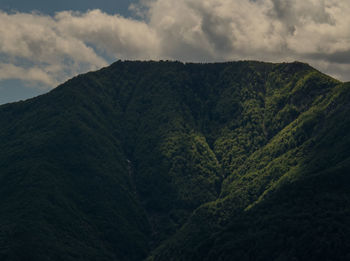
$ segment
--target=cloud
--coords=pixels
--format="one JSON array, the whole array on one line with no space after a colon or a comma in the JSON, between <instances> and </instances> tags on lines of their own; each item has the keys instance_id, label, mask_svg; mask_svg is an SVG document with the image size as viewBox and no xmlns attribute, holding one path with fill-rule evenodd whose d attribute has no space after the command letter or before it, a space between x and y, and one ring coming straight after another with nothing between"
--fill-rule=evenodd
<instances>
[{"instance_id":1,"label":"cloud","mask_svg":"<svg viewBox=\"0 0 350 261\"><path fill-rule=\"evenodd\" d=\"M71 12L64 12L58 13L55 17L57 23L57 27L61 35L64 35L70 38L75 38L92 45L111 56L116 58L131 59L146 59L157 58L157 54L159 47L159 41L155 31L153 29L143 22L124 18L118 15L108 15L98 10L93 10L83 14L75 14Z\"/></svg>"},{"instance_id":2,"label":"cloud","mask_svg":"<svg viewBox=\"0 0 350 261\"><path fill-rule=\"evenodd\" d=\"M287 61L300 60L308 62L344 80L350 80L349 74L350 66L348 59L350 51L350 16L346 15L350 12L350 2L346 0L239 0L180 0L176 1L164 0L155 0L144 3L147 7L148 25L156 31L161 42L162 50L162 55L187 60L210 61L240 59L252 59L274 61Z\"/></svg>"},{"instance_id":3,"label":"cloud","mask_svg":"<svg viewBox=\"0 0 350 261\"><path fill-rule=\"evenodd\" d=\"M38 87L41 86L54 86L58 84L58 82L55 82L49 74L40 68L36 67L34 67L26 69L12 64L0 63L0 80L15 79L19 79L25 81L29 84L39 84Z\"/></svg>"},{"instance_id":4,"label":"cloud","mask_svg":"<svg viewBox=\"0 0 350 261\"><path fill-rule=\"evenodd\" d=\"M0 51L1 62L0 66L1 70L0 75L0 79L17 79L34 83L38 82L40 86L53 87L58 83L77 73L87 70L96 69L108 63L101 57L90 47L80 39L63 34L59 31L59 20L51 17L38 14L29 14L21 13L9 14L0 12Z\"/></svg>"},{"instance_id":5,"label":"cloud","mask_svg":"<svg viewBox=\"0 0 350 261\"><path fill-rule=\"evenodd\" d=\"M98 10L93 10L85 13L59 12L53 17L35 13L22 13L8 14L0 11L0 24L5 25L0 27L0 70L0 80L9 79L15 79L49 85L47 87L54 87L60 82L76 74L108 65L106 59L155 59L159 43L154 31L145 23L121 17L117 15L109 15Z\"/></svg>"},{"instance_id":6,"label":"cloud","mask_svg":"<svg viewBox=\"0 0 350 261\"><path fill-rule=\"evenodd\" d=\"M144 0L131 6L138 18L125 18L119 15L110 15L98 10L92 10L82 13L67 11L58 13L53 17L36 13L0 13L0 79L19 79L52 87L73 75L105 66L110 61L117 59L173 59L187 61L221 61L243 59L250 59L280 62L299 60L308 62L312 65L343 80L349 80L350 58L350 4L348 0L177 0Z\"/></svg>"}]
</instances>

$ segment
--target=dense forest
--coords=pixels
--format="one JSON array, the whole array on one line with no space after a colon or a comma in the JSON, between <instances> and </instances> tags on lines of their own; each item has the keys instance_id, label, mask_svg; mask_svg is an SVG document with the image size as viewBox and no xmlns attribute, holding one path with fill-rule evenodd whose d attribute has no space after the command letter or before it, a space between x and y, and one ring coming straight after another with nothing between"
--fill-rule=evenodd
<instances>
[{"instance_id":1,"label":"dense forest","mask_svg":"<svg viewBox=\"0 0 350 261\"><path fill-rule=\"evenodd\" d=\"M106 68L75 77L48 93L29 100L0 106L0 261L148 260L350 260L350 83L343 83L323 74L306 64L300 62L276 64L251 61L204 64L173 62L139 62L119 61Z\"/></svg>"}]
</instances>

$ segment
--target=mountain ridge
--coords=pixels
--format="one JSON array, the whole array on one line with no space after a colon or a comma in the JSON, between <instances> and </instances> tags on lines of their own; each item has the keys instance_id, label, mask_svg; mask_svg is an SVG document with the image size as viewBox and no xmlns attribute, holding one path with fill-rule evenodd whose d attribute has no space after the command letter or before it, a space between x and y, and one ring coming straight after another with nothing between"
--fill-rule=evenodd
<instances>
[{"instance_id":1,"label":"mountain ridge","mask_svg":"<svg viewBox=\"0 0 350 261\"><path fill-rule=\"evenodd\" d=\"M273 64L253 61L212 64L200 64L173 62L126 62L119 61L104 69L76 77L48 93L30 100L0 106L0 155L2 208L8 213L0 220L6 248L0 250L0 257L6 260L22 260L18 250L29 256L28 260L95 260L141 260L149 255L149 260L193 260L235 257L244 260L245 254L234 248L242 242L231 233L237 229L234 224L251 224L258 232L261 228L255 221L256 214L247 214L248 222L242 222L245 213L255 213L256 209L263 213L271 213L263 205L271 201L272 207L278 199L270 199L289 183L298 182L305 176L304 165L319 174L319 168L311 156L318 144L328 144L329 152L323 148L316 158L325 157L329 171L343 158L343 171L348 171L349 123L346 116L349 109L349 84L339 82L302 63ZM291 248L290 253L280 253L280 245L273 240L268 241L270 252L250 254L257 260L266 260L267 256L302 259L299 247ZM227 234L231 235L226 245L217 243ZM328 135L335 144L329 144L323 139ZM255 241L254 234L246 235L241 236ZM37 241L29 240L35 232ZM341 195L347 200L349 195L345 192ZM274 214L279 215L280 211L276 206ZM43 247L34 242L42 242L47 248ZM254 247L264 246L264 241ZM217 251L223 246L225 251Z\"/></svg>"}]
</instances>

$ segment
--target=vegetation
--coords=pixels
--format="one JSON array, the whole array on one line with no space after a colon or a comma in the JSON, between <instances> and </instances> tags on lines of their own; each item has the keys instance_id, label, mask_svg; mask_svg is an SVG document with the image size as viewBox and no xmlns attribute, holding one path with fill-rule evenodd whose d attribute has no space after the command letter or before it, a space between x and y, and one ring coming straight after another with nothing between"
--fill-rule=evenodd
<instances>
[{"instance_id":1,"label":"vegetation","mask_svg":"<svg viewBox=\"0 0 350 261\"><path fill-rule=\"evenodd\" d=\"M341 83L302 63L275 64L256 62L240 62L209 64L185 64L178 62L123 62L119 61L107 68L76 77L47 94L27 101L0 106L0 253L0 260L264 260L350 260L350 191L349 187L350 153L350 84Z\"/></svg>"}]
</instances>

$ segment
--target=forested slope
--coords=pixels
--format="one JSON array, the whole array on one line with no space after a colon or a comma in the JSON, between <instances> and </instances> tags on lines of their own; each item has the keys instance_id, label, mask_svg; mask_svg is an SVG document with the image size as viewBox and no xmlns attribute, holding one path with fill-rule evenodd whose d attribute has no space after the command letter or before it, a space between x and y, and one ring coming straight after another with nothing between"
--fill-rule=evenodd
<instances>
[{"instance_id":1,"label":"forested slope","mask_svg":"<svg viewBox=\"0 0 350 261\"><path fill-rule=\"evenodd\" d=\"M104 69L76 77L47 94L27 101L0 106L0 247L0 260L141 260L147 257L151 260L316 260L322 257L329 260L343 260L348 257L349 241L349 199L350 113L350 86L339 82L302 63L278 64L255 62L240 62L209 64L185 64L178 62L119 62Z\"/></svg>"}]
</instances>

